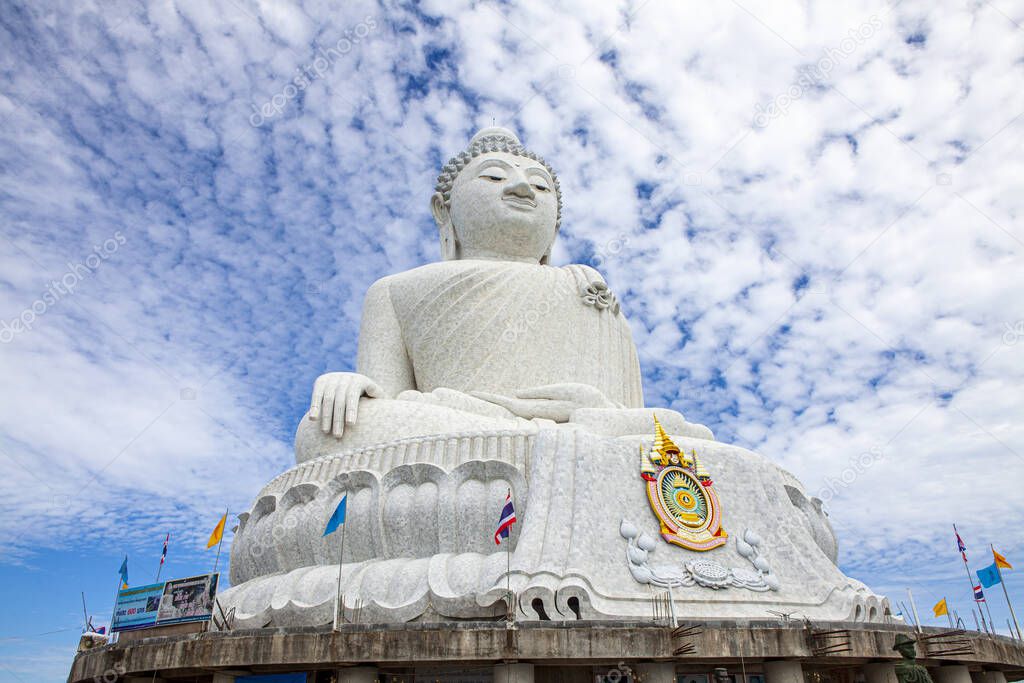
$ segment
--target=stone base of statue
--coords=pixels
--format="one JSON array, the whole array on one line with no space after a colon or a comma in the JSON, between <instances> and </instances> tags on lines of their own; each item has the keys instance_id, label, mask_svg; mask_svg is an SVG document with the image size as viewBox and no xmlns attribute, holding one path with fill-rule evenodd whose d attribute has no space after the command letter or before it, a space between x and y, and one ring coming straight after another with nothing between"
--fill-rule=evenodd
<instances>
[{"instance_id":1,"label":"stone base of statue","mask_svg":"<svg viewBox=\"0 0 1024 683\"><path fill-rule=\"evenodd\" d=\"M774 609L816 620L882 622L889 604L843 573L835 565L835 540L826 518L792 476L755 452L713 441L708 430L669 410L578 410L569 424L521 422L520 428L422 435L320 455L301 463L265 486L249 513L241 515L231 551L231 588L220 596L221 607L232 613L235 628L331 624L338 585L340 534L322 537L324 526L342 496L349 496L341 579L345 613L358 612L363 623L505 618L507 585L515 595L516 620L551 620L650 618L656 601L669 595L678 619L769 619ZM641 453L653 445L649 429L656 414L681 451L699 453L701 464L713 477L722 519L716 548L702 553L666 543L638 467ZM514 500L518 522L501 545L495 543L495 528L509 490ZM323 436L324 448L337 441Z\"/></svg>"}]
</instances>

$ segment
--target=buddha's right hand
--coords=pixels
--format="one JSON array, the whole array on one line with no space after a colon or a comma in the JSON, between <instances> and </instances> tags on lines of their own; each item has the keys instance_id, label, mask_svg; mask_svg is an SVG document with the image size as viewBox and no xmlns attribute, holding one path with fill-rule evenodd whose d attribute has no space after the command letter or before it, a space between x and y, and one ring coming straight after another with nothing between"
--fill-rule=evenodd
<instances>
[{"instance_id":1,"label":"buddha's right hand","mask_svg":"<svg viewBox=\"0 0 1024 683\"><path fill-rule=\"evenodd\" d=\"M308 417L311 421L319 420L321 432L342 438L346 424L351 425L357 421L359 399L364 395L374 398L384 397L384 393L374 381L362 374L343 372L334 372L322 375L315 381Z\"/></svg>"}]
</instances>

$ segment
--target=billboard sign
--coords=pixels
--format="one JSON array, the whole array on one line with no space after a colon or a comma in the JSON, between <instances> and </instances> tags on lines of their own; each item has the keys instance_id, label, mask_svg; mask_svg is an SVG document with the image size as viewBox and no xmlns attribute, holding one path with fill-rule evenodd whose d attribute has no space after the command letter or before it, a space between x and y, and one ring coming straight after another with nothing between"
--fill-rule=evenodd
<instances>
[{"instance_id":1,"label":"billboard sign","mask_svg":"<svg viewBox=\"0 0 1024 683\"><path fill-rule=\"evenodd\" d=\"M126 588L118 591L110 632L114 632L130 630L148 627L155 624L165 584L158 583L144 586Z\"/></svg>"},{"instance_id":2,"label":"billboard sign","mask_svg":"<svg viewBox=\"0 0 1024 683\"><path fill-rule=\"evenodd\" d=\"M156 619L157 626L195 621L205 621L210 619L213 612L219 574L206 574L182 579L168 581L164 584Z\"/></svg>"}]
</instances>

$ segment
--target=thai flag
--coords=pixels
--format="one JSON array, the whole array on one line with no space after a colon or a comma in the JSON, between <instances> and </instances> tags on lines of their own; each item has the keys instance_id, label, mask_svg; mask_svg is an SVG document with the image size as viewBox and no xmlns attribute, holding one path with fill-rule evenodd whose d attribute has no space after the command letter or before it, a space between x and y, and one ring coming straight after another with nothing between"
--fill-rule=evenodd
<instances>
[{"instance_id":1,"label":"thai flag","mask_svg":"<svg viewBox=\"0 0 1024 683\"><path fill-rule=\"evenodd\" d=\"M162 552L160 560L160 567L164 564L168 548L169 536L169 532L166 536L163 546Z\"/></svg>"},{"instance_id":2,"label":"thai flag","mask_svg":"<svg viewBox=\"0 0 1024 683\"><path fill-rule=\"evenodd\" d=\"M494 538L496 544L500 545L502 537L508 539L511 527L516 521L514 507L511 496L511 492L509 489Z\"/></svg>"},{"instance_id":3,"label":"thai flag","mask_svg":"<svg viewBox=\"0 0 1024 683\"><path fill-rule=\"evenodd\" d=\"M976 602L986 602L984 595L981 584L974 586L974 598Z\"/></svg>"},{"instance_id":4,"label":"thai flag","mask_svg":"<svg viewBox=\"0 0 1024 683\"><path fill-rule=\"evenodd\" d=\"M959 553L960 552L965 563L967 562L966 554L965 553L966 549L965 545L960 536L954 524L954 529L956 537L958 549Z\"/></svg>"}]
</instances>

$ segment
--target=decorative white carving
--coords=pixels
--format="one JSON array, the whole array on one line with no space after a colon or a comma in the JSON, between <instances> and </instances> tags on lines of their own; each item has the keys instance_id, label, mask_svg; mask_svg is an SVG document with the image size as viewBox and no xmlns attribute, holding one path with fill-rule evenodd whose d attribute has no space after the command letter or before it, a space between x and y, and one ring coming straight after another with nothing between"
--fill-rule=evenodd
<instances>
[{"instance_id":1,"label":"decorative white carving","mask_svg":"<svg viewBox=\"0 0 1024 683\"><path fill-rule=\"evenodd\" d=\"M749 529L744 531L743 538L736 540L736 551L753 565L754 570L743 568L728 568L712 560L704 558L686 561L681 568L670 566L653 567L648 556L656 550L658 543L654 537L640 530L624 517L620 524L620 535L627 540L626 558L633 578L640 583L664 587L689 587L694 585L717 590L732 587L761 592L779 590L780 584L776 576L772 574L769 564L757 551L761 541L758 535Z\"/></svg>"},{"instance_id":2,"label":"decorative white carving","mask_svg":"<svg viewBox=\"0 0 1024 683\"><path fill-rule=\"evenodd\" d=\"M604 281L596 281L587 285L582 291L581 296L585 304L593 306L599 310L606 310L610 309L613 314L617 315L620 311L620 305L615 294L610 289Z\"/></svg>"}]
</instances>

